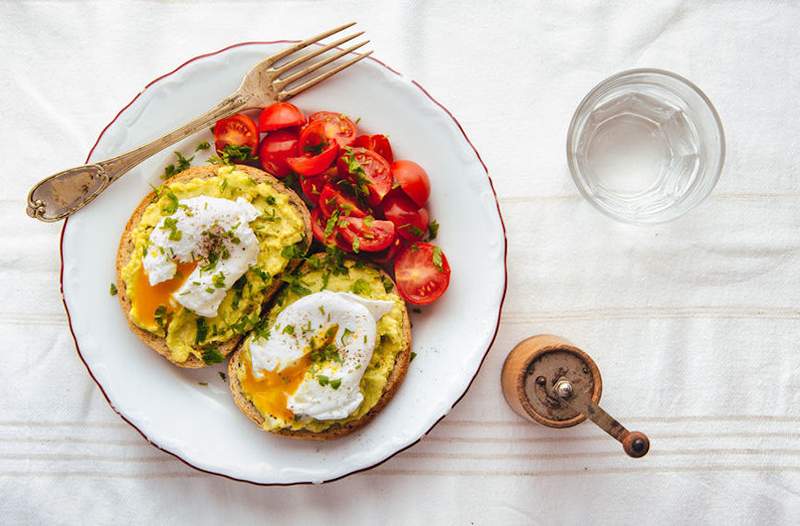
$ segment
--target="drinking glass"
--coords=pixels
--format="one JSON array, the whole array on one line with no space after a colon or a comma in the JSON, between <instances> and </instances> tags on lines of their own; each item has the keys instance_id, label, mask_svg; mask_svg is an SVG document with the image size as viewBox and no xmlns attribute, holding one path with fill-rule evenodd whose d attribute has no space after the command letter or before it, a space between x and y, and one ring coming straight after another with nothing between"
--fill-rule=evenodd
<instances>
[{"instance_id":1,"label":"drinking glass","mask_svg":"<svg viewBox=\"0 0 800 526\"><path fill-rule=\"evenodd\" d=\"M601 82L582 100L575 112L568 131L567 154L569 167L574 181L583 196L600 211L615 219L630 223L659 223L675 219L699 204L708 196L719 179L725 156L724 132L718 114L709 99L696 85L676 74L658 69L635 69L619 73Z\"/></svg>"}]
</instances>

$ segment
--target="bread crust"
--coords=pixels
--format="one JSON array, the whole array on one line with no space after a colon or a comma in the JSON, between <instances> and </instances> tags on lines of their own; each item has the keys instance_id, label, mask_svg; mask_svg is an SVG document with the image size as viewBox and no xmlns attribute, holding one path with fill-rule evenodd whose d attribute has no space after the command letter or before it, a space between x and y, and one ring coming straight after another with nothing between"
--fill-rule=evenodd
<instances>
[{"instance_id":1,"label":"bread crust","mask_svg":"<svg viewBox=\"0 0 800 526\"><path fill-rule=\"evenodd\" d=\"M412 341L410 320L406 304L403 305L403 328L404 340L408 344L398 353L394 365L380 398L373 408L357 420L349 422L343 425L336 424L321 432L285 429L271 431L263 429L264 418L255 406L244 395L238 377L237 370L241 362L242 352L241 343L228 364L228 382L235 403L243 413L263 430L276 434L294 439L323 441L335 439L349 434L364 426L374 418L386 405L390 401L405 378L410 362ZM373 267L380 271L384 278L394 282L381 268ZM301 272L309 268L307 263L301 268Z\"/></svg>"},{"instance_id":2,"label":"bread crust","mask_svg":"<svg viewBox=\"0 0 800 526\"><path fill-rule=\"evenodd\" d=\"M208 366L202 359L190 354L186 361L180 362L173 360L165 338L151 333L137 326L130 318L131 302L121 275L121 269L125 267L129 261L134 247L132 236L133 229L140 221L145 209L154 201L155 193L150 191L142 200L132 214L126 225L120 240L116 257L116 283L119 301L132 332L149 347L175 365L186 368L200 368ZM283 185L279 180L261 170L246 165L235 165L236 169L246 173L258 182L268 182L278 191L289 196L289 201L302 216L305 227L305 254L310 246L312 235L309 211L300 197L292 190ZM164 185L199 178L203 179L216 176L218 167L209 165L191 167L166 180ZM218 346L218 352L226 357L235 350L243 336L238 336ZM264 304L268 303L281 285L281 279L276 279L265 294ZM284 272L292 272L302 260L296 259L291 261Z\"/></svg>"}]
</instances>

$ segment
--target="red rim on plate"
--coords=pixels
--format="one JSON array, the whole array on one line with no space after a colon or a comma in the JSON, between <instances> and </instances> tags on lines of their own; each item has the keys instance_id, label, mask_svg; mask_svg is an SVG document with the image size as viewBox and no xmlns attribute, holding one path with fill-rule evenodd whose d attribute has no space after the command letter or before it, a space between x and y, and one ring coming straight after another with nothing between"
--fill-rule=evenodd
<instances>
[{"instance_id":1,"label":"red rim on plate","mask_svg":"<svg viewBox=\"0 0 800 526\"><path fill-rule=\"evenodd\" d=\"M61 262L59 278L62 300L66 312L69 329L79 357L111 408L128 424L153 446L171 455L195 470L237 481L262 486L289 486L315 483L311 481L263 483L239 478L198 467L183 458L178 454L163 448L149 439L141 430L116 409L106 393L104 387L96 378L82 354L72 326L71 316L64 296L63 279L64 272L63 241L68 219L63 222L59 243L59 251ZM500 302L494 334L474 374L463 393L455 400L450 409L456 406L466 394L477 376L496 338L499 328L504 300L506 295L508 278L507 259L508 245L506 231L496 192L487 168L479 153L472 143L461 125L451 112L434 98L415 80L409 81L415 86L430 100L441 109L452 119L480 162L486 174L495 202L503 233L503 250L504 272L503 291ZM216 55L237 47L252 45L264 45L299 42L296 40L278 40L274 41L251 41L234 44L213 52L198 55L188 60L169 72L158 77L147 84L131 101L126 104L102 130L86 158L86 164L90 161L92 154L107 130L146 90L159 81L172 75L187 65L200 59ZM450 412L448 411L436 420L434 424L414 442L396 451L377 463L322 482L326 483L342 479L351 475L372 469L380 465L416 444L434 428ZM399 72L371 55L369 59L397 75L402 76Z\"/></svg>"}]
</instances>

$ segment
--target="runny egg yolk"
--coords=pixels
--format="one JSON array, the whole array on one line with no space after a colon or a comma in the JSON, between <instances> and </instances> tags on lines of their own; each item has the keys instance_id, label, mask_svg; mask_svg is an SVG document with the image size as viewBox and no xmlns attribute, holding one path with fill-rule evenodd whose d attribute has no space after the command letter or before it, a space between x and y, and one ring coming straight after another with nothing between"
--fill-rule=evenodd
<instances>
[{"instance_id":1,"label":"runny egg yolk","mask_svg":"<svg viewBox=\"0 0 800 526\"><path fill-rule=\"evenodd\" d=\"M253 375L250 360L245 360L246 373L242 385L243 390L249 394L254 405L263 413L289 421L293 419L294 415L287 407L289 397L295 393L304 379L305 375L311 364L310 354L306 354L280 371L262 371L263 375L262 379L256 379Z\"/></svg>"},{"instance_id":2,"label":"runny egg yolk","mask_svg":"<svg viewBox=\"0 0 800 526\"><path fill-rule=\"evenodd\" d=\"M183 284L196 267L197 262L178 262L175 277L151 286L147 275L143 267L139 270L136 280L136 302L135 306L137 317L143 324L152 325L156 323L155 316L156 310L163 305L168 311L172 311L175 304L171 297Z\"/></svg>"},{"instance_id":3,"label":"runny egg yolk","mask_svg":"<svg viewBox=\"0 0 800 526\"><path fill-rule=\"evenodd\" d=\"M246 372L242 387L251 397L253 403L263 414L269 414L287 421L292 420L294 416L293 412L288 408L288 400L298 389L305 378L306 373L314 360L314 355L317 350L323 349L334 341L339 325L335 324L325 330L318 333L313 338L308 352L284 368L278 371L272 371L262 370L263 377L259 379L254 377L252 370L252 362L248 359L244 360Z\"/></svg>"}]
</instances>

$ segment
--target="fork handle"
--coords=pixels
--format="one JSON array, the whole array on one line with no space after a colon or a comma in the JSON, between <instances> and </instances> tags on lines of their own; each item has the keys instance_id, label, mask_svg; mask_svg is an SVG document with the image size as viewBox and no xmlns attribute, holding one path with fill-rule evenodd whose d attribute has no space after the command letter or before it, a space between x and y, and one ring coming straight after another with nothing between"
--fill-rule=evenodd
<instances>
[{"instance_id":1,"label":"fork handle","mask_svg":"<svg viewBox=\"0 0 800 526\"><path fill-rule=\"evenodd\" d=\"M104 191L115 181L131 169L150 157L166 148L223 118L234 114L248 106L251 98L238 90L205 113L179 128L160 137L149 143L110 159L69 169L50 176L37 183L28 193L27 214L31 217L46 222L56 222L78 211L93 200Z\"/></svg>"}]
</instances>

